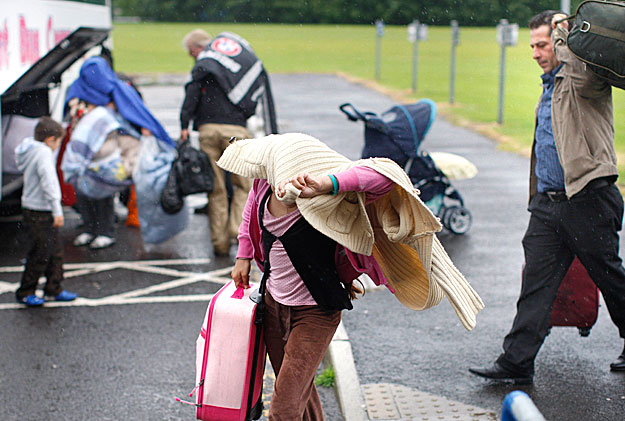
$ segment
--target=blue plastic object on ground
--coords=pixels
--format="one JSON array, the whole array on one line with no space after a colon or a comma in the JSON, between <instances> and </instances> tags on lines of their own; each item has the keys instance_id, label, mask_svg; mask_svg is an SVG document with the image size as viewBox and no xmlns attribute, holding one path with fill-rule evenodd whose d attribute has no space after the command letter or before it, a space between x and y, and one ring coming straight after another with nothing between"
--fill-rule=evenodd
<instances>
[{"instance_id":1,"label":"blue plastic object on ground","mask_svg":"<svg viewBox=\"0 0 625 421\"><path fill-rule=\"evenodd\" d=\"M521 391L513 391L506 396L503 402L501 421L545 421L545 419L528 395Z\"/></svg>"}]
</instances>

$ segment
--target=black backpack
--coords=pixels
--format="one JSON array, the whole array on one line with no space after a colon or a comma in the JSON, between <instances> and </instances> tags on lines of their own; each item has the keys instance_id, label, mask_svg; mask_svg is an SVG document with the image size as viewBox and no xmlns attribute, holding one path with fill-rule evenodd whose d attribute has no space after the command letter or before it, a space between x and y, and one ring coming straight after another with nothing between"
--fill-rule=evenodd
<instances>
[{"instance_id":1,"label":"black backpack","mask_svg":"<svg viewBox=\"0 0 625 421\"><path fill-rule=\"evenodd\" d=\"M205 192L209 193L213 191L214 175L210 160L206 153L193 147L189 141L179 142L177 149L178 156L173 162L164 188L161 194L161 205L164 211L169 214L174 214L180 211L184 204L184 196L192 194Z\"/></svg>"},{"instance_id":2,"label":"black backpack","mask_svg":"<svg viewBox=\"0 0 625 421\"><path fill-rule=\"evenodd\" d=\"M575 14L567 19L575 19L567 37L567 44L570 50L574 55L587 64L592 71L611 85L625 90L625 1L603 1L589 0L580 4Z\"/></svg>"}]
</instances>

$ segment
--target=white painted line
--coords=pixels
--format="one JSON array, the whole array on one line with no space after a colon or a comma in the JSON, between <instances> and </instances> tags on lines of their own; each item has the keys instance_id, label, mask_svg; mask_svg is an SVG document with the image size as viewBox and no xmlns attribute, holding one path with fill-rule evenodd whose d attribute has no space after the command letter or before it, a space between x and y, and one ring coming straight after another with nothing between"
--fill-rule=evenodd
<instances>
[{"instance_id":1,"label":"white painted line","mask_svg":"<svg viewBox=\"0 0 625 421\"><path fill-rule=\"evenodd\" d=\"M145 265L161 266L166 265L192 265L207 264L213 261L209 258L198 258L196 259L174 259L152 260L123 261L113 262L99 262L77 263L67 263L63 264L64 270L96 268L105 265L123 263L133 263ZM0 273L10 273L21 272L24 270L24 266L7 266L5 267L0 267Z\"/></svg>"},{"instance_id":2,"label":"white painted line","mask_svg":"<svg viewBox=\"0 0 625 421\"><path fill-rule=\"evenodd\" d=\"M136 297L150 294L176 288L197 282L204 276L203 274L195 277L191 277L179 279L174 280L165 282L147 287L125 292L120 294L112 295L106 298L125 298Z\"/></svg>"},{"instance_id":3,"label":"white painted line","mask_svg":"<svg viewBox=\"0 0 625 421\"><path fill-rule=\"evenodd\" d=\"M67 278L76 277L88 274L101 272L118 269L120 264L117 262L113 262L109 263L104 263L97 266L70 271L65 271L64 267L64 277Z\"/></svg>"},{"instance_id":4,"label":"white painted line","mask_svg":"<svg viewBox=\"0 0 625 421\"><path fill-rule=\"evenodd\" d=\"M215 294L196 294L194 295L162 296L150 297L139 297L119 299L118 298L106 297L100 299L78 298L74 301L66 302L49 301L44 304L42 308L75 307L94 307L110 305L144 304L163 303L203 302L204 301L208 303ZM0 310L27 309L23 304L15 303L5 303L0 305Z\"/></svg>"},{"instance_id":5,"label":"white painted line","mask_svg":"<svg viewBox=\"0 0 625 421\"><path fill-rule=\"evenodd\" d=\"M146 295L169 290L198 282L210 282L220 284L225 284L231 280L229 276L233 267L227 267L207 272L192 272L160 267L160 265L184 265L204 264L210 262L210 259L172 259L168 260L133 261L103 262L65 265L70 270L64 273L66 278L77 277L110 270L121 269L159 274L178 278L145 287L96 299L92 299L80 297L71 302L58 302L52 301L45 304L46 307L62 307L114 305L144 303L183 302L210 300L213 294L196 294L154 297L145 297ZM12 283L0 281L0 294L15 292L19 286L19 282ZM0 310L24 308L23 304L15 303L0 304ZM23 267L0 267L0 272L23 272ZM45 277L38 280L41 285L45 284Z\"/></svg>"},{"instance_id":6,"label":"white painted line","mask_svg":"<svg viewBox=\"0 0 625 421\"><path fill-rule=\"evenodd\" d=\"M2 294L10 292L14 292L16 291L18 287L18 283L12 283L1 281L0 282L0 294Z\"/></svg>"},{"instance_id":7,"label":"white painted line","mask_svg":"<svg viewBox=\"0 0 625 421\"><path fill-rule=\"evenodd\" d=\"M164 268L156 266L147 265L141 264L132 264L129 262L120 262L117 268L121 268L125 269L164 275L182 277L186 277L195 275L200 272L180 271L174 269Z\"/></svg>"},{"instance_id":8,"label":"white painted line","mask_svg":"<svg viewBox=\"0 0 625 421\"><path fill-rule=\"evenodd\" d=\"M100 271L95 268L88 268L84 269L81 269L77 270L67 271L64 270L64 278L70 278L77 277L90 274L99 272Z\"/></svg>"},{"instance_id":9,"label":"white painted line","mask_svg":"<svg viewBox=\"0 0 625 421\"><path fill-rule=\"evenodd\" d=\"M194 259L174 259L152 260L148 260L126 261L127 262L134 262L146 265L159 265L157 266L166 265L191 265L208 264L213 260L209 258L196 258Z\"/></svg>"}]
</instances>

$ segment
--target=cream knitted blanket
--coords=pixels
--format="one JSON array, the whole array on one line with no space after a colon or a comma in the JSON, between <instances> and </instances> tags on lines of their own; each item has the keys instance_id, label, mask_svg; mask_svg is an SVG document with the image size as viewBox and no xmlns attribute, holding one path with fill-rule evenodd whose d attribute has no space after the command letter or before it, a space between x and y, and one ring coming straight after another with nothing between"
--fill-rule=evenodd
<instances>
[{"instance_id":1,"label":"cream knitted blanket","mask_svg":"<svg viewBox=\"0 0 625 421\"><path fill-rule=\"evenodd\" d=\"M374 255L390 285L395 289L395 295L402 304L414 310L423 310L438 304L446 295L464 327L469 331L476 325L476 315L484 306L479 296L456 268L435 235L442 228L440 222L420 199L408 176L397 164L387 158L374 158L352 161L334 151L318 140L305 134L291 133L280 135L272 135L257 139L237 140L228 147L217 163L223 169L245 177L265 179L274 186L302 172L318 176L340 172L356 166L370 167L396 183L389 193L365 207L365 193L350 192L306 198L298 197L299 190L287 183L287 193L282 200L296 203L302 215L313 227L354 252L367 255Z\"/></svg>"}]
</instances>

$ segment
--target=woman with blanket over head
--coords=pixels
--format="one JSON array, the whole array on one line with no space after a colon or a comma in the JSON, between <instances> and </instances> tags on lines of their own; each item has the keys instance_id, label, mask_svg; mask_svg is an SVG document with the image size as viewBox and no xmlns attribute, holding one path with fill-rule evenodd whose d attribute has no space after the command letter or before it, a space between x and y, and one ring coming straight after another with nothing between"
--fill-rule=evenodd
<instances>
[{"instance_id":1,"label":"woman with blanket over head","mask_svg":"<svg viewBox=\"0 0 625 421\"><path fill-rule=\"evenodd\" d=\"M114 244L114 220L113 195L117 192L125 189L132 184L131 176L138 159L141 135L152 135L174 149L174 143L161 125L152 115L146 107L136 90L117 77L105 59L101 57L93 57L86 60L81 68L80 76L69 88L66 97L66 104L72 109L72 118L76 118L77 122L72 131L70 141L64 155L61 167L66 180L75 186L77 197L77 205L84 222L84 232L76 237L73 245L80 246L90 244L90 248L103 248Z\"/></svg>"},{"instance_id":2,"label":"woman with blanket over head","mask_svg":"<svg viewBox=\"0 0 625 421\"><path fill-rule=\"evenodd\" d=\"M405 172L390 159L374 158L352 162L309 135L293 133L232 142L217 163L224 170L255 179L245 209L239 232L239 248L232 276L237 285L248 286L252 258L264 272L260 289L265 291L264 306L264 338L276 378L269 416L269 420L323 420L323 411L314 383L314 375L341 319L341 310L352 308L351 300L359 290L351 282L361 273L366 273L378 284L386 284L403 304L415 310L421 310L437 304L447 295L464 327L469 330L474 327L476 313L484 307L479 297L453 265L433 233L441 229L440 223L421 201Z\"/></svg>"}]
</instances>

